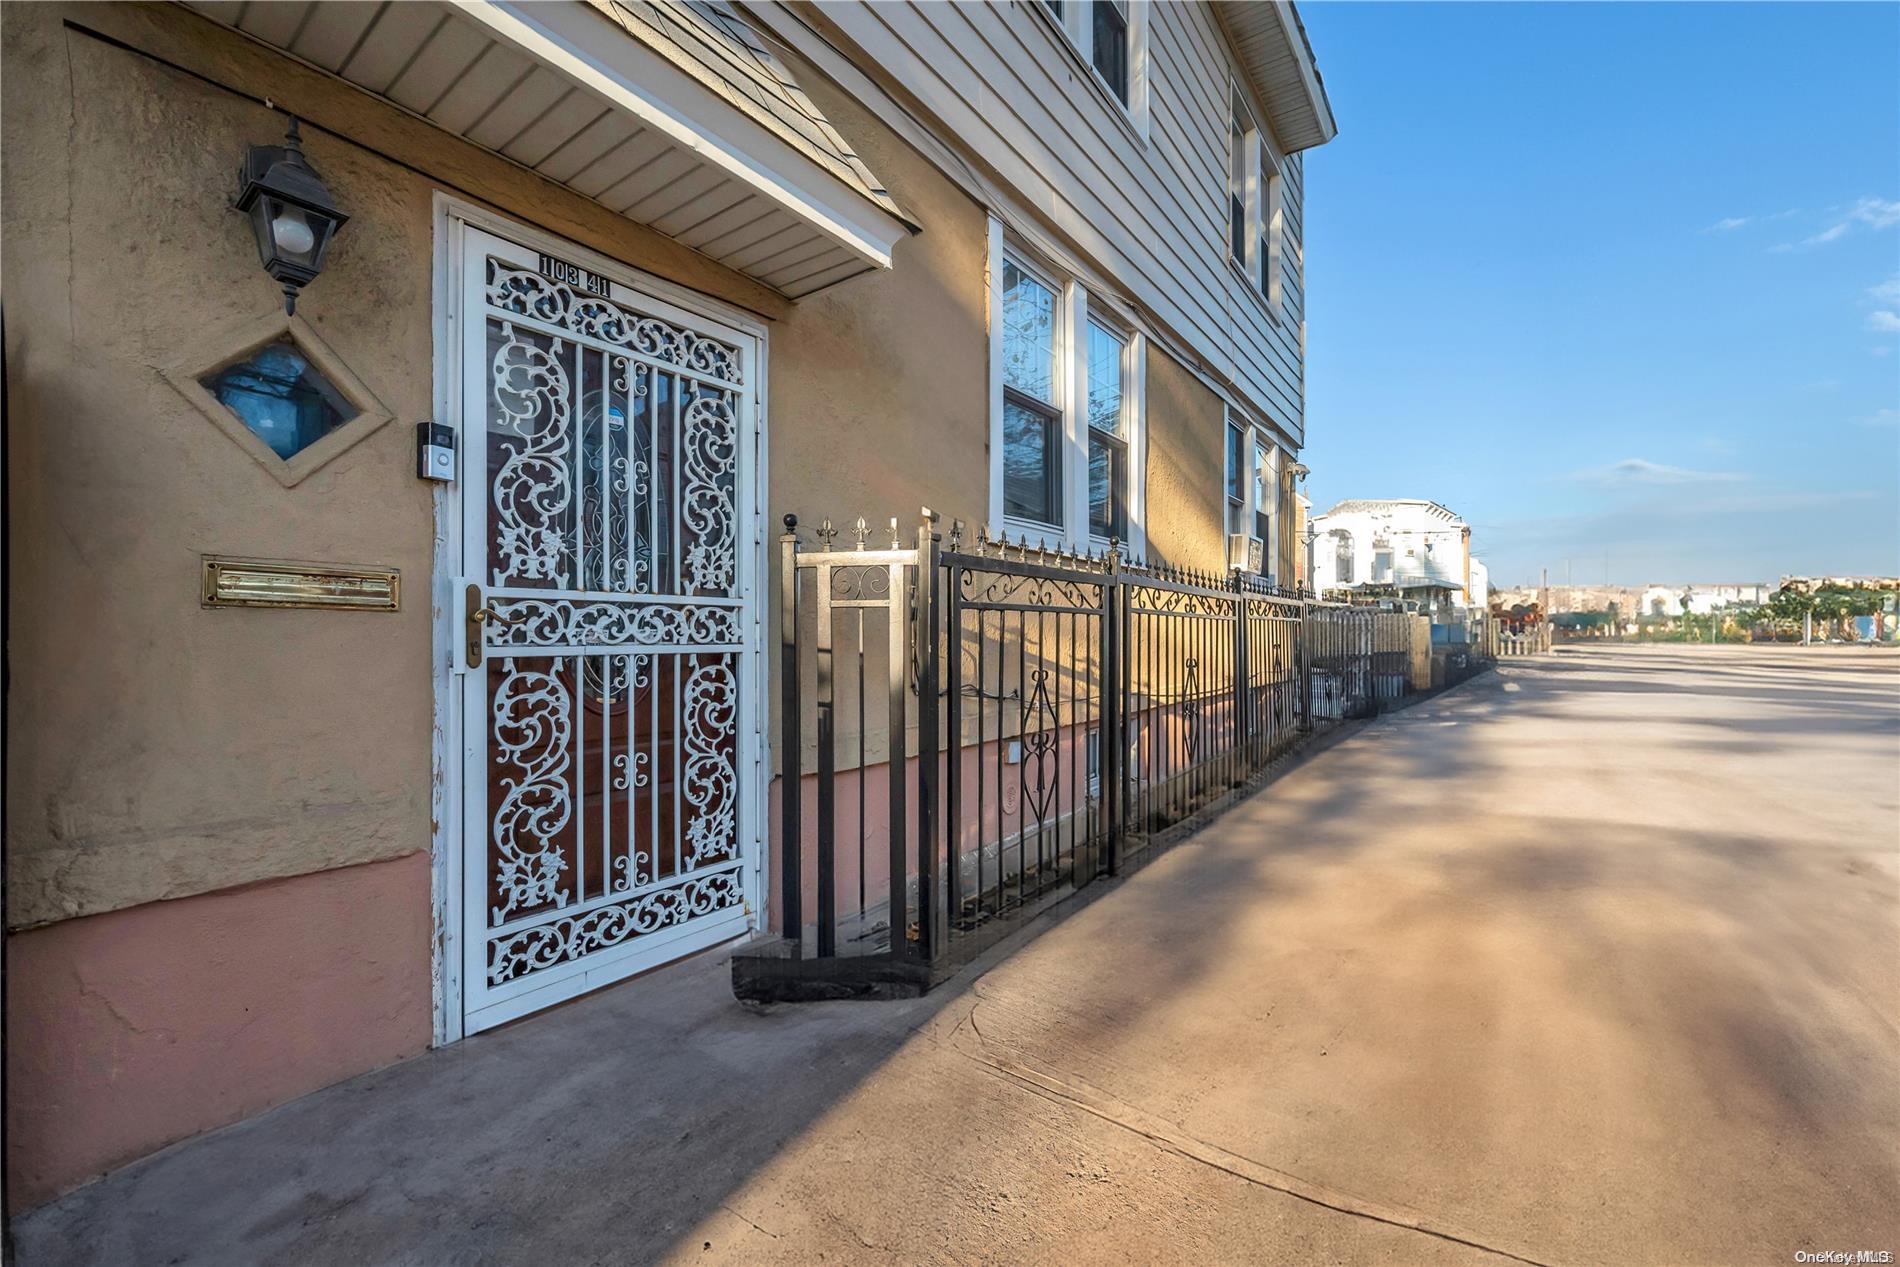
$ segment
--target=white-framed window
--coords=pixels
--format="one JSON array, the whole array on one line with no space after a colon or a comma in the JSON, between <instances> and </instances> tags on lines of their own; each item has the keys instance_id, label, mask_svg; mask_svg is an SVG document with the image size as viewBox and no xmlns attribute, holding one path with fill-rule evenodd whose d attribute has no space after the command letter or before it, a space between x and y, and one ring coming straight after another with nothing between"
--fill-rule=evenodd
<instances>
[{"instance_id":1,"label":"white-framed window","mask_svg":"<svg viewBox=\"0 0 1900 1267\"><path fill-rule=\"evenodd\" d=\"M1129 0L1088 0L1090 36L1089 56L1092 66L1112 95L1127 108L1130 101L1130 57Z\"/></svg>"},{"instance_id":2,"label":"white-framed window","mask_svg":"<svg viewBox=\"0 0 1900 1267\"><path fill-rule=\"evenodd\" d=\"M1332 540L1334 583L1340 586L1352 586L1355 581L1355 556L1353 535L1345 529L1332 529L1330 535Z\"/></svg>"},{"instance_id":3,"label":"white-framed window","mask_svg":"<svg viewBox=\"0 0 1900 1267\"><path fill-rule=\"evenodd\" d=\"M1253 435L1253 489L1252 508L1254 523L1253 534L1263 542L1261 575L1274 579L1278 571L1278 552L1280 517L1280 476L1282 461L1280 449L1256 429Z\"/></svg>"},{"instance_id":4,"label":"white-framed window","mask_svg":"<svg viewBox=\"0 0 1900 1267\"><path fill-rule=\"evenodd\" d=\"M1063 522L1062 475L1065 427L1061 347L1064 343L1060 297L1056 283L1007 255L1001 269L1003 510L1006 517L1042 527L1060 527Z\"/></svg>"},{"instance_id":5,"label":"white-framed window","mask_svg":"<svg viewBox=\"0 0 1900 1267\"><path fill-rule=\"evenodd\" d=\"M1262 198L1257 255L1258 288L1273 312L1278 315L1282 301L1284 238L1284 182L1278 163L1262 138L1259 150L1260 189Z\"/></svg>"},{"instance_id":6,"label":"white-framed window","mask_svg":"<svg viewBox=\"0 0 1900 1267\"><path fill-rule=\"evenodd\" d=\"M1247 497L1245 467L1248 427L1243 420L1230 415L1227 426L1225 453L1225 475L1226 525L1229 536L1245 533L1247 529Z\"/></svg>"},{"instance_id":7,"label":"white-framed window","mask_svg":"<svg viewBox=\"0 0 1900 1267\"><path fill-rule=\"evenodd\" d=\"M1228 412L1224 464L1225 525L1229 535L1255 537L1262 543L1259 574L1272 582L1278 579L1278 548L1281 529L1280 477L1286 457L1266 431L1252 424L1244 415L1232 410Z\"/></svg>"},{"instance_id":8,"label":"white-framed window","mask_svg":"<svg viewBox=\"0 0 1900 1267\"><path fill-rule=\"evenodd\" d=\"M991 219L991 524L996 531L1042 544L1077 549L1100 548L1115 540L1136 557L1144 548L1144 336L1129 315L1025 247L1005 240L999 220Z\"/></svg>"},{"instance_id":9,"label":"white-framed window","mask_svg":"<svg viewBox=\"0 0 1900 1267\"><path fill-rule=\"evenodd\" d=\"M1232 96L1228 165L1228 208L1230 257L1243 272L1247 271L1254 220L1251 210L1254 162L1252 156L1258 152L1257 128L1250 109L1237 91Z\"/></svg>"},{"instance_id":10,"label":"white-framed window","mask_svg":"<svg viewBox=\"0 0 1900 1267\"><path fill-rule=\"evenodd\" d=\"M1282 312L1285 245L1284 179L1281 162L1236 81L1233 85L1228 160L1228 213L1230 257L1277 320Z\"/></svg>"},{"instance_id":11,"label":"white-framed window","mask_svg":"<svg viewBox=\"0 0 1900 1267\"><path fill-rule=\"evenodd\" d=\"M1132 372L1129 335L1090 316L1084 334L1088 447L1088 530L1093 539L1128 540L1128 492L1129 488L1128 425Z\"/></svg>"},{"instance_id":12,"label":"white-framed window","mask_svg":"<svg viewBox=\"0 0 1900 1267\"><path fill-rule=\"evenodd\" d=\"M1063 32L1090 72L1090 80L1120 107L1140 137L1147 137L1147 73L1148 53L1146 0L1041 0L1041 7Z\"/></svg>"}]
</instances>

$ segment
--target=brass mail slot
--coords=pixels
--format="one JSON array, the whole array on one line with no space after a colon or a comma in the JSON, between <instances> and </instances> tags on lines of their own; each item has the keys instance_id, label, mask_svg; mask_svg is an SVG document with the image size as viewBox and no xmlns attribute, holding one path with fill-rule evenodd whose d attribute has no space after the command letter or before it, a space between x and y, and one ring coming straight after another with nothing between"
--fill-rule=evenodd
<instances>
[{"instance_id":1,"label":"brass mail slot","mask_svg":"<svg viewBox=\"0 0 1900 1267\"><path fill-rule=\"evenodd\" d=\"M218 608L237 607L314 608L378 611L398 611L400 599L400 574L396 568L368 565L338 565L300 561L244 558L202 555L202 606Z\"/></svg>"}]
</instances>

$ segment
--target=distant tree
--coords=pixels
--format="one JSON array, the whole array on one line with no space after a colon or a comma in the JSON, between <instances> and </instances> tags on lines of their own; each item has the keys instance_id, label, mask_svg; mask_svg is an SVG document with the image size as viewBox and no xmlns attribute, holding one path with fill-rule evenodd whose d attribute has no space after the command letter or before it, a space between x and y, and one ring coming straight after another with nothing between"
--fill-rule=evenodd
<instances>
[{"instance_id":1,"label":"distant tree","mask_svg":"<svg viewBox=\"0 0 1900 1267\"><path fill-rule=\"evenodd\" d=\"M1854 617L1875 615L1879 610L1879 595L1873 591L1826 585L1814 593L1814 612L1817 619L1825 621L1828 627L1839 637L1851 641L1857 636L1852 623Z\"/></svg>"},{"instance_id":2,"label":"distant tree","mask_svg":"<svg viewBox=\"0 0 1900 1267\"><path fill-rule=\"evenodd\" d=\"M1766 603L1766 610L1773 620L1799 626L1815 608L1815 595L1784 587L1777 590Z\"/></svg>"}]
</instances>

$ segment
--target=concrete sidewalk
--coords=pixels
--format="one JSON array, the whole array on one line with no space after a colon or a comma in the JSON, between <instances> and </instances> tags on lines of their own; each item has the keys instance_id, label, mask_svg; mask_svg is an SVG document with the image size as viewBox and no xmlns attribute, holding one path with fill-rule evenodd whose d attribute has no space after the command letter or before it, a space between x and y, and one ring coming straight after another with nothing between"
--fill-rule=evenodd
<instances>
[{"instance_id":1,"label":"concrete sidewalk","mask_svg":"<svg viewBox=\"0 0 1900 1267\"><path fill-rule=\"evenodd\" d=\"M1900 1249L1900 660L1832 649L1605 647L1520 662L1349 738L1010 955L920 1001L744 1009L730 997L723 957L705 958L337 1087L160 1154L16 1222L21 1262L959 1262L1790 1263L1798 1250Z\"/></svg>"}]
</instances>

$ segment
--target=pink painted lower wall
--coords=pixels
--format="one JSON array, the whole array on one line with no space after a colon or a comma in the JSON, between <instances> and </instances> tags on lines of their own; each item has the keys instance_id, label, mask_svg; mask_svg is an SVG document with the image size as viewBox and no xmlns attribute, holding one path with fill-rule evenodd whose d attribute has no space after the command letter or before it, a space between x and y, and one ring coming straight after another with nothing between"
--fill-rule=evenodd
<instances>
[{"instance_id":1,"label":"pink painted lower wall","mask_svg":"<svg viewBox=\"0 0 1900 1267\"><path fill-rule=\"evenodd\" d=\"M426 853L75 919L9 936L7 954L8 1188L11 1207L25 1209L179 1139L231 1122L315 1089L423 1050L432 1036L430 861Z\"/></svg>"},{"instance_id":2,"label":"pink painted lower wall","mask_svg":"<svg viewBox=\"0 0 1900 1267\"><path fill-rule=\"evenodd\" d=\"M963 802L956 827L956 848L960 858L1037 831L1039 822L1054 824L1049 844L1056 849L1072 847L1090 802L1086 738L1096 725L1093 720L1060 726L1044 759L1050 786L1040 817L1024 800L1024 764L1009 760L1009 746L1020 738L966 740L959 750ZM889 896L890 762L837 770L834 782L835 909L841 918L884 903ZM1161 787L1196 764L1190 732L1206 752L1229 752L1236 742L1236 714L1229 696L1200 699L1191 720L1179 703L1142 708L1129 721L1131 776L1138 787ZM809 771L802 774L801 892L807 921L816 918L818 775ZM765 927L783 933L781 845L784 778L778 775L769 783L767 836L769 888ZM905 760L906 832L914 831L921 763L915 756ZM1280 703L1275 726L1292 726L1298 686L1290 681L1275 692ZM907 859L915 856L915 836L907 839Z\"/></svg>"}]
</instances>

